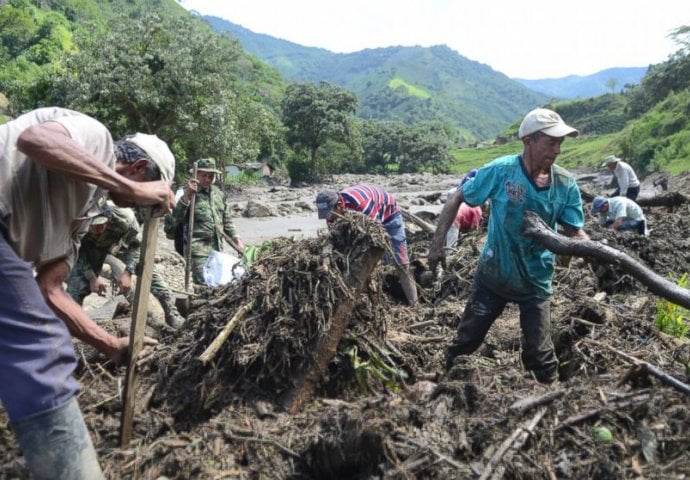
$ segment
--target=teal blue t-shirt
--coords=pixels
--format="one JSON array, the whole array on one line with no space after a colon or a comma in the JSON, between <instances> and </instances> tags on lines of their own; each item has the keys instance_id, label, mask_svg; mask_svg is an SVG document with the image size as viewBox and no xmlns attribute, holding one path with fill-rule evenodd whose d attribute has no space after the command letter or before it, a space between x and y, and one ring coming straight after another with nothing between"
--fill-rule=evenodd
<instances>
[{"instance_id":1,"label":"teal blue t-shirt","mask_svg":"<svg viewBox=\"0 0 690 480\"><path fill-rule=\"evenodd\" d=\"M547 187L537 187L525 169L520 155L511 155L496 159L478 170L476 177L465 184L462 189L465 202L473 206L482 205L490 199L490 213L487 239L480 256L477 273L482 283L508 300L519 301L535 298L549 298L553 292L552 287L554 255L537 241L521 233L524 211L534 211L552 228L556 231L558 222L579 229L584 226L584 217L579 189L573 176L563 168L553 164L551 171L551 185Z\"/></svg>"}]
</instances>

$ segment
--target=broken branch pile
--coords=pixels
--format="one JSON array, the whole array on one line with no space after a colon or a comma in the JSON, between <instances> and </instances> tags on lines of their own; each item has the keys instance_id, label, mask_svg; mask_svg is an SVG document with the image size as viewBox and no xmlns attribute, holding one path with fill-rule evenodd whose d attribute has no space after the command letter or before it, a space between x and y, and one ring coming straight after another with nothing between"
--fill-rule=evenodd
<instances>
[{"instance_id":1,"label":"broken branch pile","mask_svg":"<svg viewBox=\"0 0 690 480\"><path fill-rule=\"evenodd\" d=\"M153 403L165 403L177 420L204 418L224 407L236 396L231 394L238 389L249 389L254 396L280 400L285 408L295 413L310 399L349 324L355 300L387 247L388 240L380 225L361 215L347 215L345 219L335 223L329 234L297 243L286 239L274 242L269 250L238 282L211 292L212 297L205 299L208 306L191 314L161 375L159 386Z\"/></svg>"}]
</instances>

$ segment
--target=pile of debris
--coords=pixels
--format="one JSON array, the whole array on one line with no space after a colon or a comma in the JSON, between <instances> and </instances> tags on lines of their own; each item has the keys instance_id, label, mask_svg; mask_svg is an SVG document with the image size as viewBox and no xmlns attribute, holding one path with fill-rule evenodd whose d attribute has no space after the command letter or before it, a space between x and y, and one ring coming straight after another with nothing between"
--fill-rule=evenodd
<instances>
[{"instance_id":1,"label":"pile of debris","mask_svg":"<svg viewBox=\"0 0 690 480\"><path fill-rule=\"evenodd\" d=\"M443 372L442 359L466 300L485 230L466 235L438 279L428 275L423 260L416 263L417 279L423 279L419 306L409 308L397 290L390 267L379 261L388 246L385 234L377 224L357 215L335 224L328 235L298 242L281 238L236 284L202 291L185 326L159 344L153 361L142 367L133 441L129 449L118 449L121 368L95 362L82 362L78 373L84 388L79 400L108 478L482 478L686 478L690 473L690 343L660 332L655 325L660 298L650 294L619 265L576 258L557 268L552 311L554 340L560 362L560 382L548 387L536 383L521 366L518 312L511 304L500 317L477 354L459 359L450 372ZM683 207L671 213L658 206L645 210L653 230L650 237L601 229L588 219L587 230L594 240L608 244L666 279L690 271L690 230ZM9 429L3 421L0 425L1 478L26 478L26 472ZM409 235L412 255L429 250L430 234L419 232Z\"/></svg>"}]
</instances>

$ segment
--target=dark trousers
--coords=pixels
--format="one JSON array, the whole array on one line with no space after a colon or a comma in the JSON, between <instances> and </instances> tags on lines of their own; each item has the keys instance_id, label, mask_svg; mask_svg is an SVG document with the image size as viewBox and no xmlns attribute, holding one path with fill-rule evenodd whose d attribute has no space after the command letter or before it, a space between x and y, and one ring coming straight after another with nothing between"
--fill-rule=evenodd
<instances>
[{"instance_id":1,"label":"dark trousers","mask_svg":"<svg viewBox=\"0 0 690 480\"><path fill-rule=\"evenodd\" d=\"M628 187L627 191L625 196L630 199L634 201L635 201L639 194L640 189L640 185L636 187ZM620 190L621 189L617 188L616 189L610 196L612 197L619 196L620 194Z\"/></svg>"},{"instance_id":2,"label":"dark trousers","mask_svg":"<svg viewBox=\"0 0 690 480\"><path fill-rule=\"evenodd\" d=\"M558 378L558 363L550 333L550 300L534 299L518 302L520 314L520 325L522 333L522 361L526 369L533 372L538 381L549 384ZM490 328L498 317L503 311L509 300L502 297L483 285L476 278L472 293L460 321L456 337L449 346L447 354L447 367L457 355L468 355L474 352L479 348Z\"/></svg>"}]
</instances>

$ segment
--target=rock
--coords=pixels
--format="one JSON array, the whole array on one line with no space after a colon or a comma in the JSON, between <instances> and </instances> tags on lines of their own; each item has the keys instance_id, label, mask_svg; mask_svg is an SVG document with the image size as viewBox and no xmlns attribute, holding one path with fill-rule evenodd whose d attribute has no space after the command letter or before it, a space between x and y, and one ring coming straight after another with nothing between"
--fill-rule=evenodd
<instances>
[{"instance_id":1,"label":"rock","mask_svg":"<svg viewBox=\"0 0 690 480\"><path fill-rule=\"evenodd\" d=\"M243 216L250 218L259 217L266 217L275 215L271 208L264 204L250 198L245 209L243 212Z\"/></svg>"}]
</instances>

